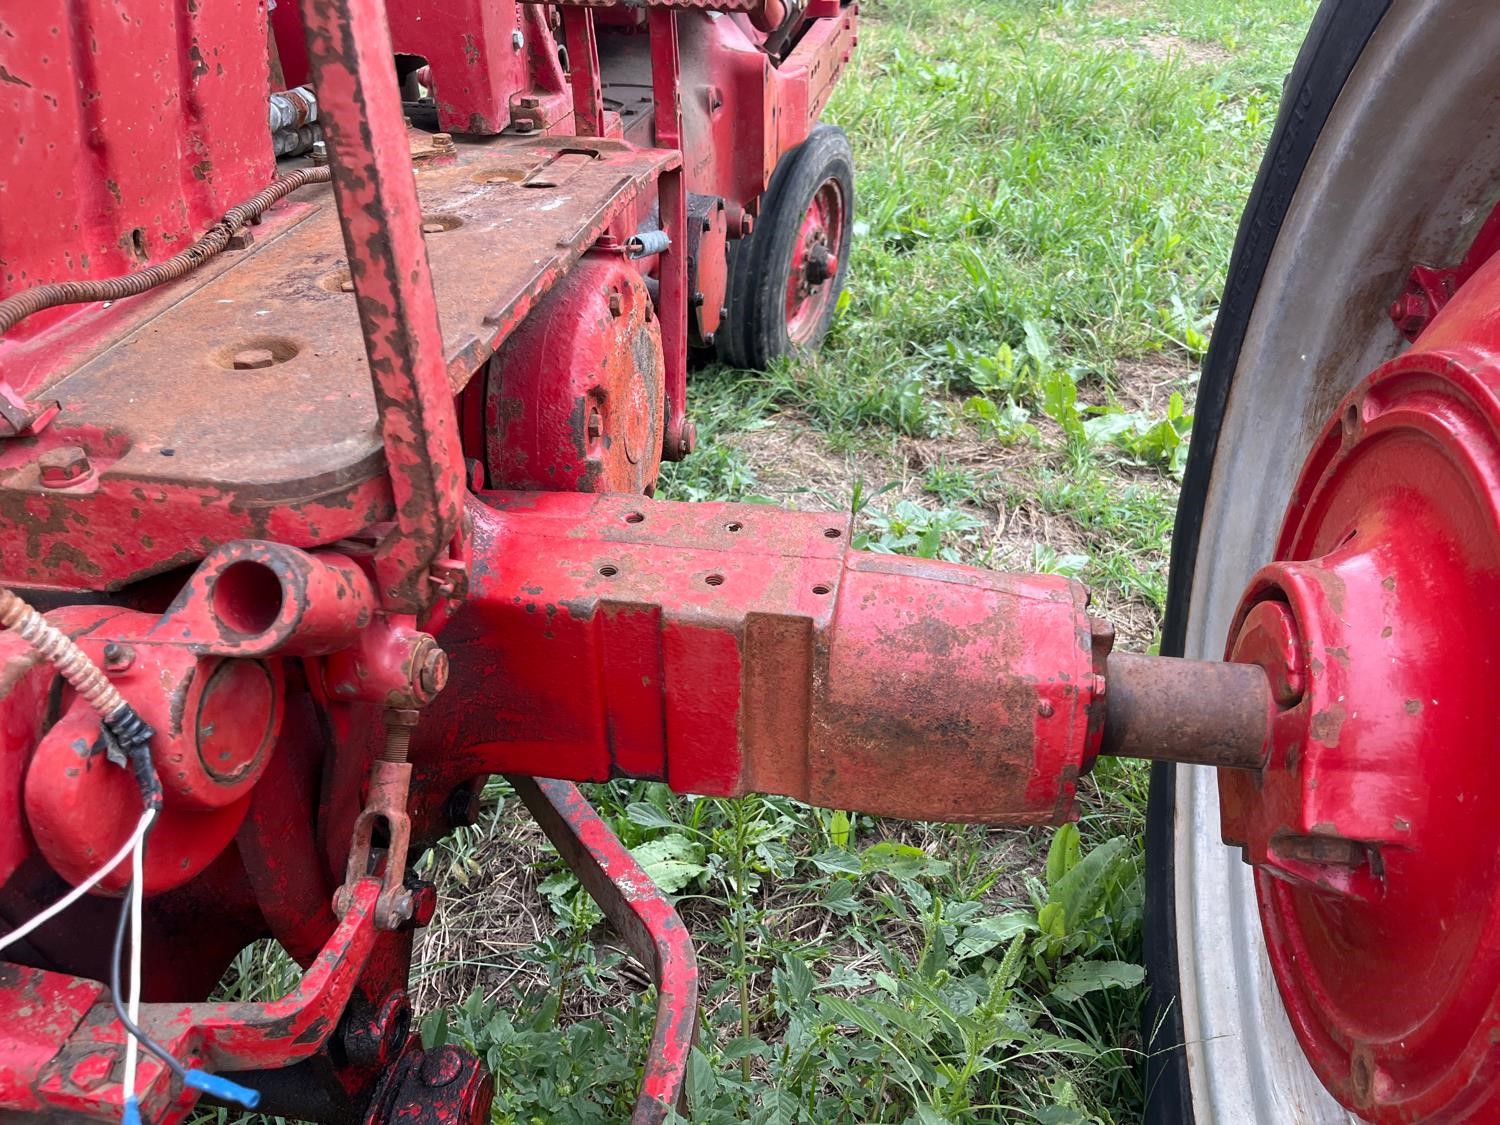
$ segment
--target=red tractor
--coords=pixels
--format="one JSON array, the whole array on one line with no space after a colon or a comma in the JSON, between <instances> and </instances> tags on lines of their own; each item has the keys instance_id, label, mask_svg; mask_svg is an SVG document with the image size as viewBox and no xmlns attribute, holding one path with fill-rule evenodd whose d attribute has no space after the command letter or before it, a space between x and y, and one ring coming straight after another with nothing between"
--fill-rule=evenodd
<instances>
[{"instance_id":1,"label":"red tractor","mask_svg":"<svg viewBox=\"0 0 1500 1125\"><path fill-rule=\"evenodd\" d=\"M324 1122L484 1121L492 1086L478 1059L451 1045L423 1051L407 994L413 939L436 903L408 860L474 815L483 779L503 772L659 983L659 1015L634 1119L660 1122L679 1102L695 1024L696 974L684 926L572 783L630 776L709 796L765 792L884 815L1001 824L1057 824L1074 816L1075 784L1101 753L1157 759L1149 819L1152 1111L1159 1122L1500 1121L1500 955L1487 615L1500 590L1500 222L1490 154L1500 21L1475 0L1325 3L1297 65L1236 249L1200 393L1161 657L1120 654L1076 581L854 552L846 519L753 506L653 501L659 465L693 450L687 374L695 350L753 367L822 341L847 267L854 197L848 141L816 121L857 40L853 0L279 0L40 0L0 13L0 88L12 109L0 232L0 1117L179 1121L201 1100ZM271 936L304 968L297 988L270 1004L208 1000L237 950Z\"/></svg>"}]
</instances>

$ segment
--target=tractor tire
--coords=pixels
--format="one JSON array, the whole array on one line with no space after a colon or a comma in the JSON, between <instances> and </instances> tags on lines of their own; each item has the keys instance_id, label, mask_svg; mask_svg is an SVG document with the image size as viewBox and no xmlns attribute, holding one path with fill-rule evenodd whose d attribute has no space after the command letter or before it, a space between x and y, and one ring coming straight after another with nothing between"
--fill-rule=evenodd
<instances>
[{"instance_id":1,"label":"tractor tire","mask_svg":"<svg viewBox=\"0 0 1500 1125\"><path fill-rule=\"evenodd\" d=\"M843 129L819 124L803 143L782 157L764 194L752 235L730 244L727 312L714 340L719 361L740 368L763 370L780 357L816 351L828 332L846 276L853 224L854 182L852 150Z\"/></svg>"},{"instance_id":2,"label":"tractor tire","mask_svg":"<svg viewBox=\"0 0 1500 1125\"><path fill-rule=\"evenodd\" d=\"M1202 374L1189 459L1175 532L1162 653L1221 660L1232 616L1252 572L1269 560L1299 469L1330 412L1365 375L1406 346L1387 312L1414 264L1455 265L1500 195L1500 136L1490 125L1500 78L1500 15L1486 0L1437 0L1395 5L1387 0L1324 0L1285 89L1281 112L1239 230L1221 308ZM1211 768L1155 764L1147 813L1146 946L1151 995L1146 1018L1148 1122L1152 1125L1321 1125L1357 1121L1333 1100L1313 1074L1295 1038L1266 954L1250 867L1221 843L1216 774Z\"/></svg>"}]
</instances>

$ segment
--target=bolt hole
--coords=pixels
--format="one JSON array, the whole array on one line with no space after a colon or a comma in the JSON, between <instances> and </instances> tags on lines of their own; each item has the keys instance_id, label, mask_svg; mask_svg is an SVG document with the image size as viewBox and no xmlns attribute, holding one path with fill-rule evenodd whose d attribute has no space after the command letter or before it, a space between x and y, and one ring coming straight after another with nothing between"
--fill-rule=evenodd
<instances>
[{"instance_id":1,"label":"bolt hole","mask_svg":"<svg viewBox=\"0 0 1500 1125\"><path fill-rule=\"evenodd\" d=\"M742 523L735 521L727 524L725 529L729 532L736 533L743 529Z\"/></svg>"},{"instance_id":2,"label":"bolt hole","mask_svg":"<svg viewBox=\"0 0 1500 1125\"><path fill-rule=\"evenodd\" d=\"M424 234L435 234L453 230L463 225L463 219L456 215L450 214L430 214L422 216L421 229Z\"/></svg>"},{"instance_id":3,"label":"bolt hole","mask_svg":"<svg viewBox=\"0 0 1500 1125\"><path fill-rule=\"evenodd\" d=\"M831 591L830 585L822 584L817 584L812 587L812 592L817 595L828 595Z\"/></svg>"},{"instance_id":4,"label":"bolt hole","mask_svg":"<svg viewBox=\"0 0 1500 1125\"><path fill-rule=\"evenodd\" d=\"M631 524L639 524L645 520L644 514L638 511L631 511L624 516L624 521Z\"/></svg>"},{"instance_id":5,"label":"bolt hole","mask_svg":"<svg viewBox=\"0 0 1500 1125\"><path fill-rule=\"evenodd\" d=\"M823 534L827 538L832 539L836 539L840 537L842 533L840 529L836 528L826 528Z\"/></svg>"},{"instance_id":6,"label":"bolt hole","mask_svg":"<svg viewBox=\"0 0 1500 1125\"><path fill-rule=\"evenodd\" d=\"M1343 427L1346 434L1353 435L1358 428L1360 421L1360 413L1357 404L1351 404L1346 410L1343 419Z\"/></svg>"},{"instance_id":7,"label":"bolt hole","mask_svg":"<svg viewBox=\"0 0 1500 1125\"><path fill-rule=\"evenodd\" d=\"M619 572L617 567L613 565L604 565L599 568L598 572L602 577L611 578L616 576Z\"/></svg>"},{"instance_id":8,"label":"bolt hole","mask_svg":"<svg viewBox=\"0 0 1500 1125\"><path fill-rule=\"evenodd\" d=\"M261 369L283 363L297 356L301 346L294 340L284 337L266 335L251 337L213 352L213 360L222 368L233 371L245 371Z\"/></svg>"},{"instance_id":9,"label":"bolt hole","mask_svg":"<svg viewBox=\"0 0 1500 1125\"><path fill-rule=\"evenodd\" d=\"M143 262L149 258L145 238L144 228L133 228L130 233L130 242L132 251L136 258Z\"/></svg>"},{"instance_id":10,"label":"bolt hole","mask_svg":"<svg viewBox=\"0 0 1500 1125\"><path fill-rule=\"evenodd\" d=\"M246 560L230 564L214 581L211 599L214 612L223 628L252 637L264 633L275 623L282 609L283 589L281 581L270 567L260 562Z\"/></svg>"},{"instance_id":11,"label":"bolt hole","mask_svg":"<svg viewBox=\"0 0 1500 1125\"><path fill-rule=\"evenodd\" d=\"M706 576L704 580L706 584L712 587L717 587L723 584L724 580L724 576L719 574L711 574Z\"/></svg>"},{"instance_id":12,"label":"bolt hole","mask_svg":"<svg viewBox=\"0 0 1500 1125\"><path fill-rule=\"evenodd\" d=\"M346 269L339 269L321 277L317 283L320 288L328 292L343 293L351 293L355 290L351 273Z\"/></svg>"}]
</instances>

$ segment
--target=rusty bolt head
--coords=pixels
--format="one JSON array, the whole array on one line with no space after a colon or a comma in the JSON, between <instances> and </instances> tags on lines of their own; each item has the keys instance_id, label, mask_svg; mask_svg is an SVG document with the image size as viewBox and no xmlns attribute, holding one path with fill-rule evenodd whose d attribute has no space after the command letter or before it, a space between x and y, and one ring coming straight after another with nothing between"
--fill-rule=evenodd
<instances>
[{"instance_id":1,"label":"rusty bolt head","mask_svg":"<svg viewBox=\"0 0 1500 1125\"><path fill-rule=\"evenodd\" d=\"M254 370L267 368L273 366L277 362L274 353L268 348L246 348L235 352L232 358L232 365L235 370Z\"/></svg>"},{"instance_id":2,"label":"rusty bolt head","mask_svg":"<svg viewBox=\"0 0 1500 1125\"><path fill-rule=\"evenodd\" d=\"M714 347L716 340L716 334L713 332L703 333L703 345L706 347Z\"/></svg>"},{"instance_id":3,"label":"rusty bolt head","mask_svg":"<svg viewBox=\"0 0 1500 1125\"><path fill-rule=\"evenodd\" d=\"M66 445L42 453L39 459L41 482L47 488L65 488L81 483L92 474L92 465L84 449L78 446Z\"/></svg>"},{"instance_id":4,"label":"rusty bolt head","mask_svg":"<svg viewBox=\"0 0 1500 1125\"><path fill-rule=\"evenodd\" d=\"M529 95L519 97L518 102L519 106L526 109L534 109L539 107L539 98Z\"/></svg>"},{"instance_id":5,"label":"rusty bolt head","mask_svg":"<svg viewBox=\"0 0 1500 1125\"><path fill-rule=\"evenodd\" d=\"M587 428L588 441L595 442L602 438L603 428L602 415L598 407L591 407L588 417Z\"/></svg>"},{"instance_id":6,"label":"rusty bolt head","mask_svg":"<svg viewBox=\"0 0 1500 1125\"><path fill-rule=\"evenodd\" d=\"M431 234L442 233L447 229L443 223L439 221L431 220L422 223L421 229L424 234Z\"/></svg>"},{"instance_id":7,"label":"rusty bolt head","mask_svg":"<svg viewBox=\"0 0 1500 1125\"><path fill-rule=\"evenodd\" d=\"M748 237L752 234L754 226L754 219L750 214L746 213L741 216L739 227L739 237L743 238Z\"/></svg>"},{"instance_id":8,"label":"rusty bolt head","mask_svg":"<svg viewBox=\"0 0 1500 1125\"><path fill-rule=\"evenodd\" d=\"M513 123L512 127L517 134L531 134L535 129L534 124L528 120L520 120Z\"/></svg>"},{"instance_id":9,"label":"rusty bolt head","mask_svg":"<svg viewBox=\"0 0 1500 1125\"><path fill-rule=\"evenodd\" d=\"M431 135L431 141L434 147L446 149L454 147L454 140L450 133L438 132Z\"/></svg>"},{"instance_id":10,"label":"rusty bolt head","mask_svg":"<svg viewBox=\"0 0 1500 1125\"><path fill-rule=\"evenodd\" d=\"M608 306L611 316L617 318L623 314L623 299L621 294L615 290L611 290L608 297Z\"/></svg>"},{"instance_id":11,"label":"rusty bolt head","mask_svg":"<svg viewBox=\"0 0 1500 1125\"><path fill-rule=\"evenodd\" d=\"M351 278L346 278L340 282L339 287L340 291L346 293L353 293L355 290L355 284Z\"/></svg>"},{"instance_id":12,"label":"rusty bolt head","mask_svg":"<svg viewBox=\"0 0 1500 1125\"><path fill-rule=\"evenodd\" d=\"M327 164L329 159L326 142L322 140L315 140L312 145L310 154L312 161L315 165L320 165Z\"/></svg>"},{"instance_id":13,"label":"rusty bolt head","mask_svg":"<svg viewBox=\"0 0 1500 1125\"><path fill-rule=\"evenodd\" d=\"M525 41L522 31L518 30L514 30L511 35L511 41L513 49L518 51L523 49Z\"/></svg>"},{"instance_id":14,"label":"rusty bolt head","mask_svg":"<svg viewBox=\"0 0 1500 1125\"><path fill-rule=\"evenodd\" d=\"M249 248L254 242L254 233L247 229L241 229L232 234L226 242L226 249L233 250L241 250Z\"/></svg>"},{"instance_id":15,"label":"rusty bolt head","mask_svg":"<svg viewBox=\"0 0 1500 1125\"><path fill-rule=\"evenodd\" d=\"M128 669L133 663L135 656L134 650L130 645L118 642L109 642L104 647L103 653L105 670L114 673L122 672Z\"/></svg>"},{"instance_id":16,"label":"rusty bolt head","mask_svg":"<svg viewBox=\"0 0 1500 1125\"><path fill-rule=\"evenodd\" d=\"M681 447L682 455L685 456L693 452L696 447L696 425L691 421L684 421L681 436Z\"/></svg>"},{"instance_id":17,"label":"rusty bolt head","mask_svg":"<svg viewBox=\"0 0 1500 1125\"><path fill-rule=\"evenodd\" d=\"M434 645L423 656L419 671L420 687L429 697L434 696L441 692L446 685L449 675L449 659L445 651Z\"/></svg>"},{"instance_id":18,"label":"rusty bolt head","mask_svg":"<svg viewBox=\"0 0 1500 1125\"><path fill-rule=\"evenodd\" d=\"M448 1085L458 1078L463 1067L464 1059L460 1051L451 1045L446 1045L425 1053L421 1064L420 1077L423 1085L429 1088L438 1088Z\"/></svg>"}]
</instances>

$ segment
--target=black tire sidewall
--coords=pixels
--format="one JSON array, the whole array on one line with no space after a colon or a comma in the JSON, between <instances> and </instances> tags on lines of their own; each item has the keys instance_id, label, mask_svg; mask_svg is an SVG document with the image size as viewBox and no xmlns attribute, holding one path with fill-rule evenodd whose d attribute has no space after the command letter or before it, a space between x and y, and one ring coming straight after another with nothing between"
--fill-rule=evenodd
<instances>
[{"instance_id":1,"label":"black tire sidewall","mask_svg":"<svg viewBox=\"0 0 1500 1125\"><path fill-rule=\"evenodd\" d=\"M760 370L784 356L815 351L827 335L848 270L855 204L852 148L842 128L819 124L805 141L782 158L762 199L753 234L730 246L728 312L717 338L719 356L726 364ZM792 343L786 325L785 306L790 267L803 220L816 192L830 178L838 181L845 196L837 271L829 283L829 299L814 332L801 345Z\"/></svg>"}]
</instances>

